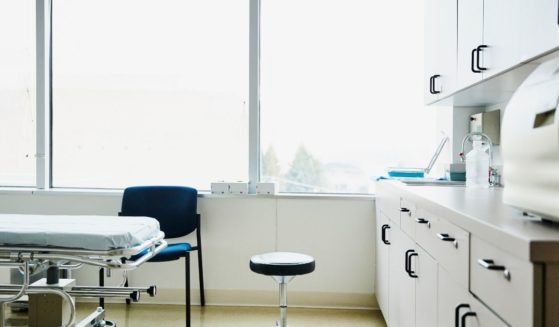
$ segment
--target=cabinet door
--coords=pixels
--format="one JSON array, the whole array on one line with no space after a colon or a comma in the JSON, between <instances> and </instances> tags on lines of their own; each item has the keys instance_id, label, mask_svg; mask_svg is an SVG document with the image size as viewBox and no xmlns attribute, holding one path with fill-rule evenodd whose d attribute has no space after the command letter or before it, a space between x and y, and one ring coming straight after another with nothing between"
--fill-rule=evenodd
<instances>
[{"instance_id":1,"label":"cabinet door","mask_svg":"<svg viewBox=\"0 0 559 327\"><path fill-rule=\"evenodd\" d=\"M456 88L456 55L457 35L456 31L457 21L457 0L425 0L425 69L424 86L425 101L429 103L454 92Z\"/></svg>"},{"instance_id":2,"label":"cabinet door","mask_svg":"<svg viewBox=\"0 0 559 327\"><path fill-rule=\"evenodd\" d=\"M482 79L482 73L474 73L472 70L472 51L482 44L483 40L483 0L460 0L458 3L458 40L457 63L457 81L459 89L477 82Z\"/></svg>"},{"instance_id":3,"label":"cabinet door","mask_svg":"<svg viewBox=\"0 0 559 327\"><path fill-rule=\"evenodd\" d=\"M476 299L470 296L470 307L469 311L462 313L459 326L464 327L506 327L509 325L506 324L499 318L483 305Z\"/></svg>"},{"instance_id":4,"label":"cabinet door","mask_svg":"<svg viewBox=\"0 0 559 327\"><path fill-rule=\"evenodd\" d=\"M483 17L484 17L483 28L483 44L488 47L480 52L480 67L487 69L483 71L483 79L512 67L520 62L520 46L526 46L518 40L522 33L519 24L522 18L522 4L528 2L525 0L484 0ZM533 4L532 6L540 6Z\"/></svg>"},{"instance_id":5,"label":"cabinet door","mask_svg":"<svg viewBox=\"0 0 559 327\"><path fill-rule=\"evenodd\" d=\"M406 251L410 250L415 248L415 243L402 232L398 228L391 229L390 261L389 300L389 314L388 325L391 327L415 327L415 278L410 277L406 269Z\"/></svg>"},{"instance_id":6,"label":"cabinet door","mask_svg":"<svg viewBox=\"0 0 559 327\"><path fill-rule=\"evenodd\" d=\"M451 279L450 274L443 268L439 265L438 284L438 326L445 327L455 326L466 327L506 327L506 324L476 299L470 295L468 291Z\"/></svg>"},{"instance_id":7,"label":"cabinet door","mask_svg":"<svg viewBox=\"0 0 559 327\"><path fill-rule=\"evenodd\" d=\"M438 266L436 261L426 252L422 248L417 247L418 256L416 257L418 264L414 268L418 276L416 280L416 327L437 327L437 296Z\"/></svg>"},{"instance_id":8,"label":"cabinet door","mask_svg":"<svg viewBox=\"0 0 559 327\"><path fill-rule=\"evenodd\" d=\"M533 1L523 1L520 11L521 15L519 27L515 30L521 33L522 46L520 48L520 60L525 61L547 51L559 46L559 1L555 0L538 0L536 5Z\"/></svg>"},{"instance_id":9,"label":"cabinet door","mask_svg":"<svg viewBox=\"0 0 559 327\"><path fill-rule=\"evenodd\" d=\"M376 264L375 291L378 303L386 321L388 321L389 278L389 270L390 264L389 257L392 229L389 219L379 210L377 210L376 244Z\"/></svg>"}]
</instances>

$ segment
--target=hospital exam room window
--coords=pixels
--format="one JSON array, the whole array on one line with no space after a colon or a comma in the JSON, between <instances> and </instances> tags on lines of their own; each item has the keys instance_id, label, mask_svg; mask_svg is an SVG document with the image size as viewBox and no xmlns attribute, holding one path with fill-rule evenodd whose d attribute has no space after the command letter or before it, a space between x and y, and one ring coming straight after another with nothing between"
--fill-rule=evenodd
<instances>
[{"instance_id":1,"label":"hospital exam room window","mask_svg":"<svg viewBox=\"0 0 559 327\"><path fill-rule=\"evenodd\" d=\"M0 186L35 186L35 169L36 135L35 131L36 117L36 95L35 60L36 56L35 23L35 0L2 0L0 4L0 160Z\"/></svg>"},{"instance_id":2,"label":"hospital exam room window","mask_svg":"<svg viewBox=\"0 0 559 327\"><path fill-rule=\"evenodd\" d=\"M423 106L423 2L413 0L395 1L346 0L262 0L261 35L261 180L278 181L280 192L324 193L374 193L374 180L385 173L388 166L426 166L438 140L435 130L435 109Z\"/></svg>"},{"instance_id":3,"label":"hospital exam room window","mask_svg":"<svg viewBox=\"0 0 559 327\"><path fill-rule=\"evenodd\" d=\"M248 100L249 0L54 0L53 13L53 187L119 188L140 184L181 184L207 191L212 180L248 180Z\"/></svg>"}]
</instances>

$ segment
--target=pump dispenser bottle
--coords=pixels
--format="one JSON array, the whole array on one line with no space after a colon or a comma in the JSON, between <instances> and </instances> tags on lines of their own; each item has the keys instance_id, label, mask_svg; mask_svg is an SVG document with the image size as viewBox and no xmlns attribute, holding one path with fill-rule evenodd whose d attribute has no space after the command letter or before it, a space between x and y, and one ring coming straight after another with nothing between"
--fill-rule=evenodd
<instances>
[{"instance_id":1,"label":"pump dispenser bottle","mask_svg":"<svg viewBox=\"0 0 559 327\"><path fill-rule=\"evenodd\" d=\"M466 167L466 188L488 188L490 185L490 171L492 163L493 144L490 138L485 133L474 132L465 135L462 141L462 151L460 152L460 156ZM465 155L464 154L465 145L469 139L472 143L473 149Z\"/></svg>"},{"instance_id":2,"label":"pump dispenser bottle","mask_svg":"<svg viewBox=\"0 0 559 327\"><path fill-rule=\"evenodd\" d=\"M490 156L486 151L487 147L483 145L482 140L474 140L472 144L473 145L473 149L465 155L466 171L466 187L471 188L489 188L489 182Z\"/></svg>"}]
</instances>

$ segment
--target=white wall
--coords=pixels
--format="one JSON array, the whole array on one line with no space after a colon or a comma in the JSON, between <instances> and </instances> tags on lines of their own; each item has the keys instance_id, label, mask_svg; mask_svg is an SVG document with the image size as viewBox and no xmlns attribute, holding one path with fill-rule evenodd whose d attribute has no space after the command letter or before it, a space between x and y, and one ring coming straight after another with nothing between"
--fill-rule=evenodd
<instances>
[{"instance_id":1,"label":"white wall","mask_svg":"<svg viewBox=\"0 0 559 327\"><path fill-rule=\"evenodd\" d=\"M199 211L202 216L203 252L207 304L246 304L277 305L277 286L271 278L252 273L249 268L249 260L252 255L270 251L296 251L310 254L316 258L316 270L312 274L295 278L289 286L290 305L333 307L376 307L374 296L374 200L370 197L261 197L257 196L229 197L204 196L199 199ZM50 192L0 192L0 213L81 214L115 215L120 208L121 194L113 192L102 193ZM144 300L165 303L181 303L184 299L184 260L166 263L149 263L130 273L131 285L157 284L159 293L157 298ZM97 285L97 269L86 267L73 274L81 285ZM195 251L191 256L192 264L191 282L193 301L198 301L198 278ZM107 283L118 284L120 274L114 271ZM196 241L193 236L172 241Z\"/></svg>"}]
</instances>

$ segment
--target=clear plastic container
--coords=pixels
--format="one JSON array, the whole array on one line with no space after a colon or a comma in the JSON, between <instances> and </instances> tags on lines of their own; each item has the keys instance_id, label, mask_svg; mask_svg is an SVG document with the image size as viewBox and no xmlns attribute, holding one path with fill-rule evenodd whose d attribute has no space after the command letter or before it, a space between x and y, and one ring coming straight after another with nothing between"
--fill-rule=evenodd
<instances>
[{"instance_id":1,"label":"clear plastic container","mask_svg":"<svg viewBox=\"0 0 559 327\"><path fill-rule=\"evenodd\" d=\"M466 186L469 188L489 188L489 172L490 156L486 151L487 149L480 140L473 140L473 149L466 154Z\"/></svg>"}]
</instances>

